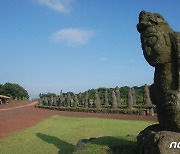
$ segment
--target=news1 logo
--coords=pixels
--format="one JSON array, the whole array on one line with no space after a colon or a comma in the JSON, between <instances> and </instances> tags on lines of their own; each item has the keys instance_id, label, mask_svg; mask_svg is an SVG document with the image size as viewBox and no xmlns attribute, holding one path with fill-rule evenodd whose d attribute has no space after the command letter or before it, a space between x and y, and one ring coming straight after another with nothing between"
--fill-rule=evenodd
<instances>
[{"instance_id":1,"label":"news1 logo","mask_svg":"<svg viewBox=\"0 0 180 154\"><path fill-rule=\"evenodd\" d=\"M180 149L180 142L171 142L170 146L169 147L170 149L174 148L175 149Z\"/></svg>"}]
</instances>

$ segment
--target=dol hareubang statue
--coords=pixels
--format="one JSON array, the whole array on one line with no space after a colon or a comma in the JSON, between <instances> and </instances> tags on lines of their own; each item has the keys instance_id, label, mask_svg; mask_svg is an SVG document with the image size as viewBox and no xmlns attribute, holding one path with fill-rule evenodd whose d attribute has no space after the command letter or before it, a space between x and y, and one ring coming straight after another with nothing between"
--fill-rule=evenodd
<instances>
[{"instance_id":1,"label":"dol hareubang statue","mask_svg":"<svg viewBox=\"0 0 180 154\"><path fill-rule=\"evenodd\" d=\"M172 153L175 154L179 154L179 148L170 148L170 144L173 142L180 143L180 33L173 31L168 24L160 14L142 11L139 16L139 22L137 28L141 35L141 40L144 56L147 61L151 66L155 67L154 79L154 83L151 85L150 90L151 100L156 104L159 123L154 125L149 126L139 133L137 137L137 141L139 149L139 154L168 154Z\"/></svg>"},{"instance_id":2,"label":"dol hareubang statue","mask_svg":"<svg viewBox=\"0 0 180 154\"><path fill-rule=\"evenodd\" d=\"M160 14L142 11L139 16L139 22L137 25L137 29L141 36L141 40L144 57L151 66L155 67L154 82L150 89L151 97L152 101L156 104L157 108L158 119L161 127L164 130L168 130L173 131L180 132L180 33L173 31L168 24Z\"/></svg>"}]
</instances>

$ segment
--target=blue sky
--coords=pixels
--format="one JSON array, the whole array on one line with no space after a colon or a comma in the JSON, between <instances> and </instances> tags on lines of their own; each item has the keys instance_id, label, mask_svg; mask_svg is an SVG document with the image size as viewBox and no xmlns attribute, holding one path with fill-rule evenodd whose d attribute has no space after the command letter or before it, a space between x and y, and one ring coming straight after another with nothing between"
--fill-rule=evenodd
<instances>
[{"instance_id":1,"label":"blue sky","mask_svg":"<svg viewBox=\"0 0 180 154\"><path fill-rule=\"evenodd\" d=\"M136 25L138 21L139 12L142 10L161 13L175 31L180 31L180 2L177 0L153 0L149 1L135 0L73 0L0 0L0 43L1 65L0 64L1 74L0 83L4 84L7 82L17 83L23 86L29 93L32 97L36 96L41 92L52 92L59 93L62 88L65 91L72 91L76 93L82 91L93 88L122 86L126 85L131 86L147 84L152 84L153 80L153 73L154 69L148 65L143 56L140 41L140 36L136 29Z\"/></svg>"}]
</instances>

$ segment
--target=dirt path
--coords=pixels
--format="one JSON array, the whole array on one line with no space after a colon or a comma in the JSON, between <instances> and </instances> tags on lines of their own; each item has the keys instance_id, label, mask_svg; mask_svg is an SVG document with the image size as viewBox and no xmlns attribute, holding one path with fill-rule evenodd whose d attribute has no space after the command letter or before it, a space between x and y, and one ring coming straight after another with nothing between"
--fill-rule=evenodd
<instances>
[{"instance_id":1,"label":"dirt path","mask_svg":"<svg viewBox=\"0 0 180 154\"><path fill-rule=\"evenodd\" d=\"M20 103L13 104L1 105L0 108L0 138L5 136L15 131L19 130L36 125L39 122L43 120L48 118L53 115L67 116L72 117L91 117L106 118L117 119L136 120L143 120L147 121L149 120L153 121L157 121L157 117L147 116L132 115L114 114L107 114L89 113L75 112L59 111L55 111L43 109L35 108L33 103L27 102L18 102Z\"/></svg>"},{"instance_id":2,"label":"dirt path","mask_svg":"<svg viewBox=\"0 0 180 154\"><path fill-rule=\"evenodd\" d=\"M31 102L33 103L25 104L24 106L24 104L20 106L13 106L15 105L14 103L12 107L7 106L3 106L6 107L1 109L0 107L0 111L4 111L11 110L19 108L21 108L29 106L35 106L33 105L37 104L37 102ZM11 105L11 104L10 103L10 105ZM19 105L19 104L18 103L18 105Z\"/></svg>"}]
</instances>

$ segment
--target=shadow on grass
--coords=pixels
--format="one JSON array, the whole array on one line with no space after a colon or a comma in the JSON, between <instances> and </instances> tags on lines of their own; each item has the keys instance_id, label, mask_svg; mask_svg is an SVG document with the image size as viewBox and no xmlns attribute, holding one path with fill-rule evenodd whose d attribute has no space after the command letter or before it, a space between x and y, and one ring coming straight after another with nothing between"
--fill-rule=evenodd
<instances>
[{"instance_id":1,"label":"shadow on grass","mask_svg":"<svg viewBox=\"0 0 180 154\"><path fill-rule=\"evenodd\" d=\"M138 150L136 141L135 137L128 136L127 139L120 138L116 137L108 136L103 136L105 137L100 137L92 140L90 143L93 144L100 145L104 146L102 148L106 151L111 154L138 154ZM130 141L133 140L135 141ZM128 139L130 140L127 140Z\"/></svg>"},{"instance_id":2,"label":"shadow on grass","mask_svg":"<svg viewBox=\"0 0 180 154\"><path fill-rule=\"evenodd\" d=\"M74 145L71 144L56 137L44 134L38 133L36 134L37 136L38 137L44 141L50 144L52 144L58 148L59 150L60 151L57 153L61 154L59 153L63 154L61 153L65 154L69 154L73 153L74 149Z\"/></svg>"},{"instance_id":3,"label":"shadow on grass","mask_svg":"<svg viewBox=\"0 0 180 154\"><path fill-rule=\"evenodd\" d=\"M105 151L110 154L138 154L138 152L137 145L135 141L135 137L132 137L130 136L125 139L116 137L108 136L104 136L102 137L94 138L90 139L88 143L91 144L101 145L102 146L102 150ZM61 153L66 154L71 154L73 153L75 149L74 150L74 145L60 139L56 137L44 134L39 133L35 134L41 139L46 142L55 146L59 149L59 154ZM83 148L75 152L81 151L82 150L83 152ZM82 141L84 140L88 140L86 139L82 139ZM134 141L131 141L132 140Z\"/></svg>"}]
</instances>

